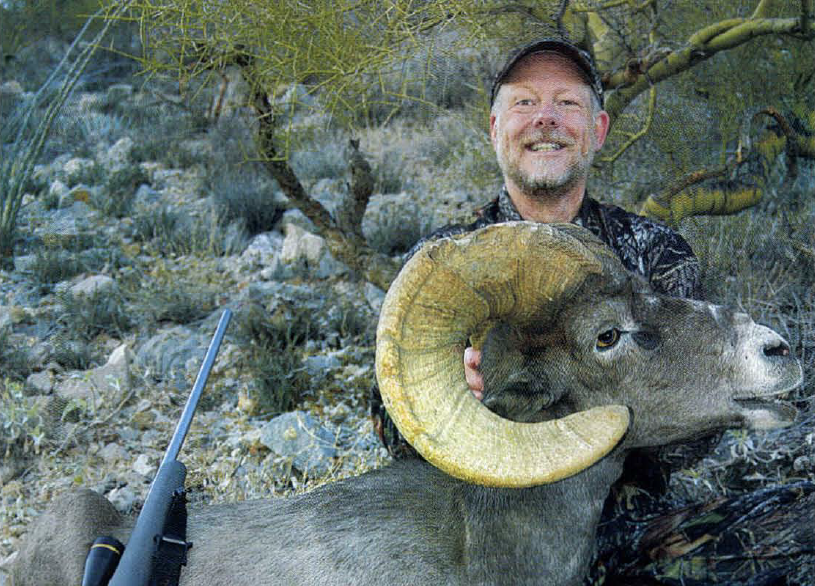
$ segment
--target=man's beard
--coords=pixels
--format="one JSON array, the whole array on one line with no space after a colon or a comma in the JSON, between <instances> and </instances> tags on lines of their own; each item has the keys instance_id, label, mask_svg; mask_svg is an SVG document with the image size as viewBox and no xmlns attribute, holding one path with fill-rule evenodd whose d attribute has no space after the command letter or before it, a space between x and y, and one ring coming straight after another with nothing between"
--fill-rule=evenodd
<instances>
[{"instance_id":1,"label":"man's beard","mask_svg":"<svg viewBox=\"0 0 815 586\"><path fill-rule=\"evenodd\" d=\"M499 150L498 163L505 177L516 185L525 195L536 199L547 200L558 199L563 196L570 193L572 189L587 177L594 157L593 144L585 152L581 151L578 158L570 163L566 169L556 172L547 166L542 166L533 173L529 173L521 169L519 162L520 156L510 160L506 153ZM543 137L534 141L557 140L556 137ZM522 144L527 144L533 141L528 139Z\"/></svg>"}]
</instances>

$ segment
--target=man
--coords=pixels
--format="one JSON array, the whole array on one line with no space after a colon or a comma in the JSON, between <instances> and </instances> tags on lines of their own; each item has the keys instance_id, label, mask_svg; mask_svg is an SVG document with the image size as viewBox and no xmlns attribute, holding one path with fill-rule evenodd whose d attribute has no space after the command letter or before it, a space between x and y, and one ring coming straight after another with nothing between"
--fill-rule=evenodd
<instances>
[{"instance_id":1,"label":"man","mask_svg":"<svg viewBox=\"0 0 815 586\"><path fill-rule=\"evenodd\" d=\"M676 296L702 298L698 261L686 241L667 227L614 206L599 203L587 195L586 186L594 155L603 146L609 127L609 115L602 110L603 87L590 55L564 40L545 39L526 46L512 54L493 82L491 93L490 138L504 177L504 185L498 197L480 210L478 219L471 224L446 226L418 242L407 254L408 259L428 240L471 231L494 223L523 220L542 222L572 222L591 231L613 249L627 269L646 278L655 291ZM373 390L371 410L377 432L393 456L416 454L401 439L386 414L377 389ZM483 383L478 368L481 354L469 347L464 355L465 375L473 394L480 399Z\"/></svg>"},{"instance_id":2,"label":"man","mask_svg":"<svg viewBox=\"0 0 815 586\"><path fill-rule=\"evenodd\" d=\"M504 179L504 185L498 197L478 211L479 217L470 225L448 225L418 242L408 253L407 259L429 240L471 231L494 223L523 220L539 222L571 222L588 229L613 249L627 269L646 278L656 291L671 295L698 298L702 296L698 261L684 239L669 228L611 205L600 204L586 194L587 181L595 153L603 146L609 127L609 116L603 109L603 88L590 56L570 43L556 39L545 39L526 46L513 54L496 76L491 93L490 136ZM387 415L377 388L372 391L371 409L376 431L394 457L417 457L416 453L401 437ZM482 399L483 381L479 371L480 353L469 347L464 354L465 376L475 398ZM632 465L641 484L665 483L652 455L644 454L644 460ZM608 536L599 535L606 555L620 546L614 524L607 522L620 516L612 504L604 518ZM604 561L601 550L601 560L593 572L597 576Z\"/></svg>"}]
</instances>

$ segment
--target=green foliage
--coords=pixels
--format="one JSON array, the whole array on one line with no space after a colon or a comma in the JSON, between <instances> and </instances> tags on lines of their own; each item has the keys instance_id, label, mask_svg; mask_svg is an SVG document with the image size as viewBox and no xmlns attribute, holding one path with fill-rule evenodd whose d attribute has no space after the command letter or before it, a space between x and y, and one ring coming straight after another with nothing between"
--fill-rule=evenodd
<instances>
[{"instance_id":1,"label":"green foliage","mask_svg":"<svg viewBox=\"0 0 815 586\"><path fill-rule=\"evenodd\" d=\"M0 382L0 453L3 459L7 460L39 452L45 439L44 420L37 403L31 398L25 397L21 384L6 380Z\"/></svg>"},{"instance_id":2,"label":"green foliage","mask_svg":"<svg viewBox=\"0 0 815 586\"><path fill-rule=\"evenodd\" d=\"M408 251L420 238L428 233L429 219L427 212L414 202L408 201L389 206L387 211L382 210L377 219L364 234L369 245L375 250L388 255L402 254Z\"/></svg>"},{"instance_id":3,"label":"green foliage","mask_svg":"<svg viewBox=\"0 0 815 586\"><path fill-rule=\"evenodd\" d=\"M213 167L208 179L209 189L214 200L224 212L224 221L239 220L250 235L271 230L286 210L285 204L274 198L273 183L265 178L265 173L254 164L248 162L242 165L228 165L224 167Z\"/></svg>"},{"instance_id":4,"label":"green foliage","mask_svg":"<svg viewBox=\"0 0 815 586\"><path fill-rule=\"evenodd\" d=\"M135 240L148 243L162 255L178 255L221 256L239 253L244 250L248 240L248 236L241 222L229 222L222 212L210 209L195 217L185 213L175 211L168 207L148 207L139 209L134 217L133 234Z\"/></svg>"},{"instance_id":5,"label":"green foliage","mask_svg":"<svg viewBox=\"0 0 815 586\"><path fill-rule=\"evenodd\" d=\"M254 383L252 391L264 411L278 413L290 410L295 407L302 395L309 387L309 378L303 366L303 353L302 348L311 333L311 317L307 312L299 311L284 304L278 305L274 311L268 313L261 305L251 304L241 309L236 316L238 334L246 343L249 352L243 365L252 376Z\"/></svg>"},{"instance_id":6,"label":"green foliage","mask_svg":"<svg viewBox=\"0 0 815 586\"><path fill-rule=\"evenodd\" d=\"M205 318L215 309L215 291L195 284L176 280L172 282L141 282L131 310L144 318L142 321L147 321L151 323L170 322L183 325Z\"/></svg>"},{"instance_id":7,"label":"green foliage","mask_svg":"<svg viewBox=\"0 0 815 586\"><path fill-rule=\"evenodd\" d=\"M88 295L73 295L69 293L64 293L59 295L62 308L58 321L59 327L66 332L68 338L86 341L90 341L100 334L106 334L112 337L121 338L133 325L127 312L124 298L118 291L112 290L105 291L101 290Z\"/></svg>"},{"instance_id":8,"label":"green foliage","mask_svg":"<svg viewBox=\"0 0 815 586\"><path fill-rule=\"evenodd\" d=\"M104 37L113 21L106 22L96 36L84 47L80 44L92 21L88 20L73 42L66 55L35 95L27 109L16 119L4 122L11 130L3 130L0 134L15 137L8 151L3 153L3 159L0 163L0 256L12 255L17 226L17 218L26 187L30 182L35 163L42 152L48 135L60 110L84 72L97 47ZM43 118L31 133L30 122L33 113L43 104L47 104ZM111 14L119 15L123 9L118 5ZM55 83L57 90L51 89Z\"/></svg>"},{"instance_id":9,"label":"green foliage","mask_svg":"<svg viewBox=\"0 0 815 586\"><path fill-rule=\"evenodd\" d=\"M127 165L112 172L106 179L102 190L94 194L91 199L91 204L106 215L113 217L121 218L130 213L133 201L137 187L149 180L146 172L138 165Z\"/></svg>"},{"instance_id":10,"label":"green foliage","mask_svg":"<svg viewBox=\"0 0 815 586\"><path fill-rule=\"evenodd\" d=\"M7 379L15 381L24 381L31 371L30 369L27 349L17 343L12 343L10 339L10 330L3 327L0 331L0 380Z\"/></svg>"},{"instance_id":11,"label":"green foliage","mask_svg":"<svg viewBox=\"0 0 815 586\"><path fill-rule=\"evenodd\" d=\"M35 281L42 285L49 286L68 279L86 270L86 266L81 262L77 255L60 248L43 247L36 251L34 261L29 268Z\"/></svg>"}]
</instances>

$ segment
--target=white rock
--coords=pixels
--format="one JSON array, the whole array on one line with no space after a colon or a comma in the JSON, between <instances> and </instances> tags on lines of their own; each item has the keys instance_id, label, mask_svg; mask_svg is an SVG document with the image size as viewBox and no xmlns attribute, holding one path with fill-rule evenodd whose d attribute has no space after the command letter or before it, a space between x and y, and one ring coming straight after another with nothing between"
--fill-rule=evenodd
<instances>
[{"instance_id":1,"label":"white rock","mask_svg":"<svg viewBox=\"0 0 815 586\"><path fill-rule=\"evenodd\" d=\"M118 511L124 514L130 513L136 501L136 497L133 491L126 486L113 489L105 496L114 506Z\"/></svg>"},{"instance_id":2,"label":"white rock","mask_svg":"<svg viewBox=\"0 0 815 586\"><path fill-rule=\"evenodd\" d=\"M88 179L92 174L96 164L92 159L82 158L73 158L66 162L62 169L63 175L68 185L74 185Z\"/></svg>"},{"instance_id":3,"label":"white rock","mask_svg":"<svg viewBox=\"0 0 815 586\"><path fill-rule=\"evenodd\" d=\"M130 371L130 364L132 360L132 353L127 345L123 344L111 354L106 364L100 367L86 371L72 371L67 378L57 384L55 390L58 395L68 399L94 399L98 401L113 402L119 402L131 388Z\"/></svg>"},{"instance_id":4,"label":"white rock","mask_svg":"<svg viewBox=\"0 0 815 586\"><path fill-rule=\"evenodd\" d=\"M110 149L100 153L97 157L98 163L109 172L117 171L125 167L131 163L131 154L134 147L134 141L129 137L123 137L111 146Z\"/></svg>"},{"instance_id":5,"label":"white rock","mask_svg":"<svg viewBox=\"0 0 815 586\"><path fill-rule=\"evenodd\" d=\"M74 297L89 296L101 293L116 291L118 287L114 279L106 275L93 275L84 279L72 286L69 290Z\"/></svg>"},{"instance_id":6,"label":"white rock","mask_svg":"<svg viewBox=\"0 0 815 586\"><path fill-rule=\"evenodd\" d=\"M128 459L130 455L126 449L119 444L114 442L110 442L103 447L99 452L99 456L108 464L114 464L120 461L124 461Z\"/></svg>"},{"instance_id":7,"label":"white rock","mask_svg":"<svg viewBox=\"0 0 815 586\"><path fill-rule=\"evenodd\" d=\"M15 80L11 80L0 84L0 95L4 96L21 96L24 92L23 88L20 83Z\"/></svg>"},{"instance_id":8,"label":"white rock","mask_svg":"<svg viewBox=\"0 0 815 586\"><path fill-rule=\"evenodd\" d=\"M156 465L152 463L150 457L146 454L140 454L133 463L132 470L146 477L152 477L155 473L157 469Z\"/></svg>"},{"instance_id":9,"label":"white rock","mask_svg":"<svg viewBox=\"0 0 815 586\"><path fill-rule=\"evenodd\" d=\"M26 380L25 385L28 391L32 392L33 394L46 395L50 394L54 388L55 378L53 373L49 371L40 371L29 375Z\"/></svg>"},{"instance_id":10,"label":"white rock","mask_svg":"<svg viewBox=\"0 0 815 586\"><path fill-rule=\"evenodd\" d=\"M322 237L310 233L294 224L287 224L286 229L286 235L280 253L280 259L283 264L304 269L314 278L325 278L342 274L346 271L346 267L334 260L329 251L326 242Z\"/></svg>"}]
</instances>

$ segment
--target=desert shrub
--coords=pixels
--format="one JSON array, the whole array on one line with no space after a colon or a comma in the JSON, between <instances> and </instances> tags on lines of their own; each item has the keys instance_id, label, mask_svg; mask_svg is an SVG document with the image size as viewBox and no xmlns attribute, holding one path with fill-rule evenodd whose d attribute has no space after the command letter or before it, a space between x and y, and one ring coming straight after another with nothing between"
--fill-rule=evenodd
<instances>
[{"instance_id":1,"label":"desert shrub","mask_svg":"<svg viewBox=\"0 0 815 586\"><path fill-rule=\"evenodd\" d=\"M128 165L112 172L106 179L102 190L96 192L91 199L91 204L97 209L106 215L119 218L124 216L131 211L136 189L140 185L150 180L145 172L139 165Z\"/></svg>"},{"instance_id":2,"label":"desert shrub","mask_svg":"<svg viewBox=\"0 0 815 586\"><path fill-rule=\"evenodd\" d=\"M281 302L276 304L272 311L267 311L261 304L251 303L240 309L236 315L237 334L249 350L242 366L251 374L253 384L250 390L265 412L276 413L291 410L299 401L303 393L308 390L310 381L303 365L303 346L313 332L310 312L299 311L289 303Z\"/></svg>"},{"instance_id":3,"label":"desert shrub","mask_svg":"<svg viewBox=\"0 0 815 586\"><path fill-rule=\"evenodd\" d=\"M303 395L310 387L310 379L303 365L303 358L302 351L294 347L287 347L281 350L263 347L255 347L251 351L243 366L252 374L254 384L251 388L251 393L258 402L262 411L268 414L274 414L290 411L296 407Z\"/></svg>"},{"instance_id":4,"label":"desert shrub","mask_svg":"<svg viewBox=\"0 0 815 586\"><path fill-rule=\"evenodd\" d=\"M86 270L86 265L79 259L77 255L61 248L44 247L36 250L34 260L29 268L32 276L42 289L59 282L64 281Z\"/></svg>"},{"instance_id":5,"label":"desert shrub","mask_svg":"<svg viewBox=\"0 0 815 586\"><path fill-rule=\"evenodd\" d=\"M433 216L429 217L426 210L421 209L419 205L412 201L398 200L385 209L381 209L373 221L364 223L364 234L370 246L381 253L392 255L405 253L424 235L428 233Z\"/></svg>"},{"instance_id":6,"label":"desert shrub","mask_svg":"<svg viewBox=\"0 0 815 586\"><path fill-rule=\"evenodd\" d=\"M132 235L135 240L139 242L150 242L155 239L162 240L168 240L172 238L180 215L168 206L153 206L151 207L140 207L133 216L133 224Z\"/></svg>"},{"instance_id":7,"label":"desert shrub","mask_svg":"<svg viewBox=\"0 0 815 586\"><path fill-rule=\"evenodd\" d=\"M54 347L51 360L69 370L86 370L92 367L96 361L90 345L86 340L71 339L65 332L59 332L50 340Z\"/></svg>"},{"instance_id":8,"label":"desert shrub","mask_svg":"<svg viewBox=\"0 0 815 586\"><path fill-rule=\"evenodd\" d=\"M188 168L195 164L205 162L180 144L185 140L202 133L207 129L209 122L200 114L186 110L170 104L156 103L137 112L132 112L128 115L135 145L132 154L135 161L140 162L151 161L160 162L172 168Z\"/></svg>"},{"instance_id":9,"label":"desert shrub","mask_svg":"<svg viewBox=\"0 0 815 586\"><path fill-rule=\"evenodd\" d=\"M208 182L213 199L224 212L224 218L229 221L240 220L248 233L252 235L271 230L287 209L283 203L274 199L273 195L275 186L274 182L267 178L265 172L257 168L256 164L248 162L244 164L211 167Z\"/></svg>"},{"instance_id":10,"label":"desert shrub","mask_svg":"<svg viewBox=\"0 0 815 586\"><path fill-rule=\"evenodd\" d=\"M33 453L38 453L45 439L44 420L38 405L33 399L24 395L22 385L7 380L0 382L0 453L5 461Z\"/></svg>"},{"instance_id":11,"label":"desert shrub","mask_svg":"<svg viewBox=\"0 0 815 586\"><path fill-rule=\"evenodd\" d=\"M248 233L240 220L229 221L224 214L212 209L205 212L202 217L195 217L168 207L152 207L139 209L133 219L133 236L135 240L151 244L161 255L181 255L220 256L236 254L242 252L248 243Z\"/></svg>"},{"instance_id":12,"label":"desert shrub","mask_svg":"<svg viewBox=\"0 0 815 586\"><path fill-rule=\"evenodd\" d=\"M31 371L29 364L29 358L26 348L16 343L11 343L10 338L10 331L5 328L0 329L0 381L7 379L15 381L24 381Z\"/></svg>"},{"instance_id":13,"label":"desert shrub","mask_svg":"<svg viewBox=\"0 0 815 586\"><path fill-rule=\"evenodd\" d=\"M358 306L345 299L339 299L331 304L326 314L327 331L337 333L343 345L351 341L363 345L375 343L376 318L363 307Z\"/></svg>"},{"instance_id":14,"label":"desert shrub","mask_svg":"<svg viewBox=\"0 0 815 586\"><path fill-rule=\"evenodd\" d=\"M298 177L303 183L312 183L325 178L331 179L345 176L348 166L345 155L347 140L347 136L333 130L311 129L298 135L297 145L292 150L289 163Z\"/></svg>"},{"instance_id":15,"label":"desert shrub","mask_svg":"<svg viewBox=\"0 0 815 586\"><path fill-rule=\"evenodd\" d=\"M153 323L164 322L172 322L178 324L187 324L206 317L215 309L215 291L192 283L176 281L172 283L142 282L135 297L132 310L146 320Z\"/></svg>"},{"instance_id":16,"label":"desert shrub","mask_svg":"<svg viewBox=\"0 0 815 586\"><path fill-rule=\"evenodd\" d=\"M62 306L62 311L57 320L58 325L66 334L66 338L90 341L100 334L106 334L112 337L121 338L132 326L131 318L127 314L125 301L121 293L115 290L103 290L87 295L73 295L67 292L58 295Z\"/></svg>"},{"instance_id":17,"label":"desert shrub","mask_svg":"<svg viewBox=\"0 0 815 586\"><path fill-rule=\"evenodd\" d=\"M237 327L239 336L249 344L272 350L281 350L304 344L317 330L312 324L313 315L307 311L300 311L291 304L284 302L278 302L271 311L267 311L264 307L256 303L249 304L241 309L236 316Z\"/></svg>"}]
</instances>

